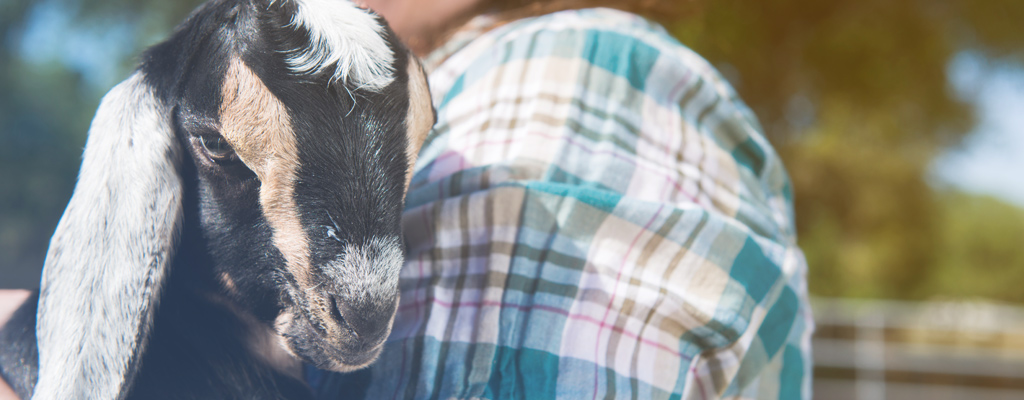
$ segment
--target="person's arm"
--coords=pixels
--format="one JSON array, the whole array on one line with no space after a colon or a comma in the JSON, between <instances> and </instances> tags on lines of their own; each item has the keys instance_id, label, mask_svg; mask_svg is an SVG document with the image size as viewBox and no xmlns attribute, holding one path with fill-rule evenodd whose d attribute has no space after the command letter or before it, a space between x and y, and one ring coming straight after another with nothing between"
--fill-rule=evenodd
<instances>
[{"instance_id":1,"label":"person's arm","mask_svg":"<svg viewBox=\"0 0 1024 400\"><path fill-rule=\"evenodd\" d=\"M3 327L17 309L23 304L26 299L30 296L31 292L26 290L0 290L0 330ZM18 400L19 398L7 384L0 378L0 400Z\"/></svg>"}]
</instances>

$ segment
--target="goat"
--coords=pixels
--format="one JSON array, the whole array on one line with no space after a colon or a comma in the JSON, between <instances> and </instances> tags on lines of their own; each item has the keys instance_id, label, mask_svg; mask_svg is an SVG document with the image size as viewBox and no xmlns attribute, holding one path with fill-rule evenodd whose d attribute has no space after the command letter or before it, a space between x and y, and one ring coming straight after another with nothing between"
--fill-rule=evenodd
<instances>
[{"instance_id":1,"label":"goat","mask_svg":"<svg viewBox=\"0 0 1024 400\"><path fill-rule=\"evenodd\" d=\"M417 152L434 120L426 79L418 62L400 43L382 19L346 0L212 0L197 8L166 41L146 50L137 69L104 97L90 128L78 182L49 246L37 301L26 302L0 335L0 373L22 398L53 399L198 398L311 398L302 378L302 362L339 373L364 367L379 355L397 309L398 273L404 259L400 223L405 193Z\"/></svg>"}]
</instances>

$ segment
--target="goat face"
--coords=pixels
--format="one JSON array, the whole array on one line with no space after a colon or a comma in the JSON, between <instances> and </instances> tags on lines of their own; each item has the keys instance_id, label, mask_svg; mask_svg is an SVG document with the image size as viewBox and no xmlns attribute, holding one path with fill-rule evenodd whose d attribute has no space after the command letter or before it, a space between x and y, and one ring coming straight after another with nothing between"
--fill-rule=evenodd
<instances>
[{"instance_id":1,"label":"goat face","mask_svg":"<svg viewBox=\"0 0 1024 400\"><path fill-rule=\"evenodd\" d=\"M182 54L174 40L151 51L142 71L150 76L172 80L153 84L171 89L169 99L174 99L173 125L194 163L198 177L200 223L225 293L261 321L272 322L276 333L292 353L322 368L345 371L364 366L377 356L388 334L397 304L398 273L403 263L400 220L413 138L421 136L431 112L422 74L417 64L384 28L360 46L377 52L379 58L351 61L373 64L365 82L355 82L354 76L338 81L336 66L308 66L296 73L296 56L325 61L331 54L303 54L310 51L335 52L346 49L308 49L310 37L328 36L345 27L323 27L302 19L302 12L366 14L360 10L321 4L322 9L301 10L303 3L278 3L265 10L251 4L223 2L225 22L210 25L214 32L205 43ZM160 74L162 66L190 64L205 68L185 69L179 74ZM333 17L344 22L346 15Z\"/></svg>"},{"instance_id":2,"label":"goat face","mask_svg":"<svg viewBox=\"0 0 1024 400\"><path fill-rule=\"evenodd\" d=\"M434 120L423 71L379 18L342 0L215 0L202 6L165 42L149 50L136 73L106 96L91 129L77 189L52 240L45 268L39 314L40 377L37 395L67 398L82 396L97 398L124 388L143 348L155 305L172 256L190 258L189 254L174 254L173 240L183 220L183 187L194 187L197 194L198 225L212 263L209 273L232 304L271 330L290 354L324 369L346 371L365 366L378 355L388 334L398 301L397 280L403 258L400 223L404 194L417 150ZM87 393L58 388L96 386ZM83 300L82 291L103 293ZM120 375L120 382L107 382L107 375Z\"/></svg>"}]
</instances>

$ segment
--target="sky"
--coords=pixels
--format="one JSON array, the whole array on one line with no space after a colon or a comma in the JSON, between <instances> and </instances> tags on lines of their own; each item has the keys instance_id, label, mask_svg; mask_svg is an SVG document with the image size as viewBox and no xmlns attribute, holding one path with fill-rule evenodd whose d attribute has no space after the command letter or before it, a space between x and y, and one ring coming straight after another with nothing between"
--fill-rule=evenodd
<instances>
[{"instance_id":1,"label":"sky","mask_svg":"<svg viewBox=\"0 0 1024 400\"><path fill-rule=\"evenodd\" d=\"M131 23L105 20L103 25L91 27L73 23L72 18L78 11L66 7L79 5L74 2L61 3L52 1L44 1L31 8L28 18L28 23L21 37L10 36L18 41L13 44L22 58L31 62L42 64L58 60L69 68L79 71L90 86L97 90L104 90L113 86L123 77L119 77L121 66L112 64L108 60L123 59L134 47L135 30Z\"/></svg>"},{"instance_id":2,"label":"sky","mask_svg":"<svg viewBox=\"0 0 1024 400\"><path fill-rule=\"evenodd\" d=\"M984 58L966 51L951 60L948 70L950 82L960 95L976 104L978 112L979 124L958 148L951 149L936 159L931 168L931 182L938 187L950 186L975 194L991 195L1024 208L1024 71L1017 67L995 63L988 63Z\"/></svg>"}]
</instances>

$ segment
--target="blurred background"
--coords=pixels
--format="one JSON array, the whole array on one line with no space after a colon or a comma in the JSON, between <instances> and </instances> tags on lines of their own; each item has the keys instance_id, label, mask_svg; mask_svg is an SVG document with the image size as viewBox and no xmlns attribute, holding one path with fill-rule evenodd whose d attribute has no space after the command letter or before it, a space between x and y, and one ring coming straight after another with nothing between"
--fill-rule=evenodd
<instances>
[{"instance_id":1,"label":"blurred background","mask_svg":"<svg viewBox=\"0 0 1024 400\"><path fill-rule=\"evenodd\" d=\"M675 36L716 65L758 115L794 180L799 239L810 266L809 284L819 325L815 343L815 395L823 399L1024 399L1024 1L1020 0L757 0L697 1L685 17L664 23ZM36 288L48 240L72 191L88 124L102 94L127 75L142 49L158 41L200 1L194 0L0 0L0 288Z\"/></svg>"}]
</instances>

